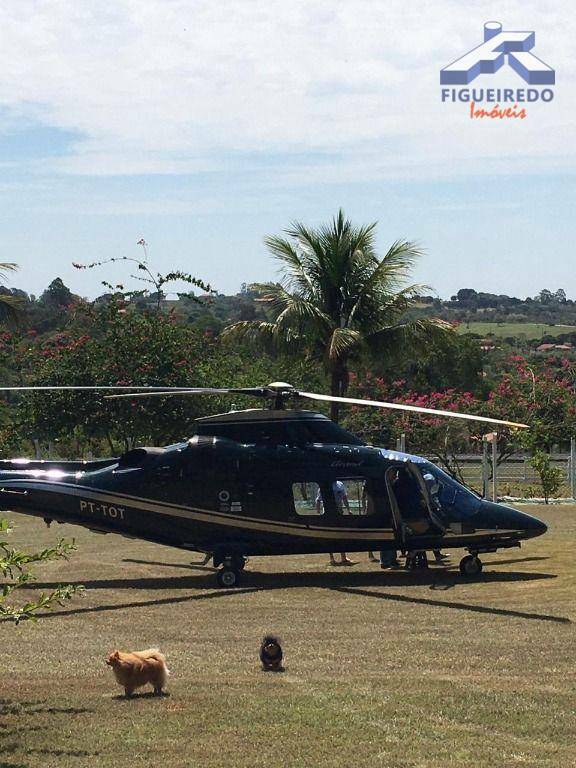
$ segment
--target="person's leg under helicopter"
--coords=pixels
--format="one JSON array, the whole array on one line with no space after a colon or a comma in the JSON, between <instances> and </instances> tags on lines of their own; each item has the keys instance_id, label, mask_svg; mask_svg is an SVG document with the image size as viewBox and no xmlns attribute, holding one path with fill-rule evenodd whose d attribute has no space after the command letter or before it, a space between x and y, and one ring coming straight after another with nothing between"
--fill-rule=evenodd
<instances>
[{"instance_id":1,"label":"person's leg under helicopter","mask_svg":"<svg viewBox=\"0 0 576 768\"><path fill-rule=\"evenodd\" d=\"M380 553L380 565L382 569L393 568L399 567L399 563L397 558L397 554L396 550L381 550Z\"/></svg>"},{"instance_id":2,"label":"person's leg under helicopter","mask_svg":"<svg viewBox=\"0 0 576 768\"><path fill-rule=\"evenodd\" d=\"M334 553L330 553L330 566L350 566L355 564L355 562L349 559L345 552L340 553L341 559L339 563L334 557Z\"/></svg>"}]
</instances>

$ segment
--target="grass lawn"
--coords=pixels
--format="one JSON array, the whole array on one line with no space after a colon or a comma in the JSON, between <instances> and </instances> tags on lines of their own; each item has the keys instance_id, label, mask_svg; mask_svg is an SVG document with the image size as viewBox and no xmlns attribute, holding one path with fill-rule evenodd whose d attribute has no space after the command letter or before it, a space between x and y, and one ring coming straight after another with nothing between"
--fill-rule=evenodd
<instances>
[{"instance_id":1,"label":"grass lawn","mask_svg":"<svg viewBox=\"0 0 576 768\"><path fill-rule=\"evenodd\" d=\"M61 535L75 535L80 549L69 563L50 563L40 569L37 590L66 580L85 583L87 593L38 623L1 624L0 767L18 767L179 766L225 767L317 766L406 768L576 766L576 566L575 562L576 506L532 509L550 524L550 533L516 550L484 556L485 572L477 583L466 583L456 571L460 553L454 553L450 569L432 567L427 574L383 572L359 554L355 568L328 568L327 557L254 558L249 562L242 588L233 592L215 589L213 570L191 565L187 553L113 536L102 536L67 526L54 526L48 532L40 521L15 515L14 541L40 547ZM168 697L123 699L103 658L110 649L139 649L157 645L166 653L171 673ZM259 671L258 644L266 631L276 631L285 641L286 672L277 675Z\"/></svg>"},{"instance_id":2,"label":"grass lawn","mask_svg":"<svg viewBox=\"0 0 576 768\"><path fill-rule=\"evenodd\" d=\"M576 331L576 326L564 325L552 325L536 323L505 323L483 322L474 322L466 323L462 322L458 327L459 334L472 333L484 336L491 334L501 338L510 337L518 337L523 335L528 339L541 339L544 335L557 336Z\"/></svg>"}]
</instances>

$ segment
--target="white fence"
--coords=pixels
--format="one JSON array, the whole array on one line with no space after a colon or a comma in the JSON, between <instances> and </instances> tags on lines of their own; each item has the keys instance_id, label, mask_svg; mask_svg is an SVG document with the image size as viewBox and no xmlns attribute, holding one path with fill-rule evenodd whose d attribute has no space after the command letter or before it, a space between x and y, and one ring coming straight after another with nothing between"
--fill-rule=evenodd
<instances>
[{"instance_id":1,"label":"white fence","mask_svg":"<svg viewBox=\"0 0 576 768\"><path fill-rule=\"evenodd\" d=\"M482 454L460 454L452 457L452 470L456 469L466 484L472 487L486 497L495 499L503 495L530 497L542 496L542 492L540 479L532 464L530 455L515 454L498 463L498 442L484 440ZM576 439L572 439L570 452L557 452L549 454L551 466L561 470L561 486L559 496L576 499ZM401 435L397 442L396 449L402 451L417 452L416 448L406 444L406 435ZM441 466L436 457L429 455L428 459ZM492 468L494 464L496 468L494 473Z\"/></svg>"}]
</instances>

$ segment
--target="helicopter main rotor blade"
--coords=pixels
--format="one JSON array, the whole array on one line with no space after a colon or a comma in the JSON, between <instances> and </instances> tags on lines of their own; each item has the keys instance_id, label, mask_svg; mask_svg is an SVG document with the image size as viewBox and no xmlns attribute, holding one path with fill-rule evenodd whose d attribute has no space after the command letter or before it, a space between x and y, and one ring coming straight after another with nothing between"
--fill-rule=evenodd
<instances>
[{"instance_id":1,"label":"helicopter main rotor blade","mask_svg":"<svg viewBox=\"0 0 576 768\"><path fill-rule=\"evenodd\" d=\"M51 385L47 386L20 386L0 387L0 391L12 391L16 392L21 391L92 391L102 390L107 391L113 390L132 391L139 391L143 390L157 392L162 392L169 391L171 388L159 386L117 385L71 386L66 386ZM188 391L190 388L172 388L179 392Z\"/></svg>"},{"instance_id":2,"label":"helicopter main rotor blade","mask_svg":"<svg viewBox=\"0 0 576 768\"><path fill-rule=\"evenodd\" d=\"M348 398L298 391L298 395L304 398L321 401L335 402L339 402L356 405L360 405L428 414L436 416L441 416L457 418L474 421L480 421L494 424L498 424L520 428L529 428L529 425L487 417L450 411L440 410L409 405L379 401L365 400L353 398Z\"/></svg>"},{"instance_id":3,"label":"helicopter main rotor blade","mask_svg":"<svg viewBox=\"0 0 576 768\"><path fill-rule=\"evenodd\" d=\"M141 397L168 396L171 395L188 395L211 394L217 395L228 394L235 391L227 388L158 388L159 391L136 392L132 393L113 395L106 395L104 399L115 399Z\"/></svg>"},{"instance_id":4,"label":"helicopter main rotor blade","mask_svg":"<svg viewBox=\"0 0 576 768\"><path fill-rule=\"evenodd\" d=\"M267 389L262 387L251 388L180 387L136 385L38 385L36 386L14 386L0 387L0 392L61 391L120 391L124 394L112 395L106 395L104 399L110 399L122 397L140 397L174 395L196 395L201 394L214 395L237 394L261 397L267 396Z\"/></svg>"},{"instance_id":5,"label":"helicopter main rotor blade","mask_svg":"<svg viewBox=\"0 0 576 768\"><path fill-rule=\"evenodd\" d=\"M349 398L306 392L295 390L289 385L275 383L266 387L226 388L180 387L125 385L65 386L52 385L40 386L20 386L0 387L0 392L53 391L122 391L123 394L105 395L105 399L147 397L177 395L197 395L202 394L215 395L238 394L271 399L282 393L282 386L287 390L283 393L288 397L300 397L312 400L367 406L447 417L469 420L520 428L530 428L526 424L487 417L397 403Z\"/></svg>"}]
</instances>

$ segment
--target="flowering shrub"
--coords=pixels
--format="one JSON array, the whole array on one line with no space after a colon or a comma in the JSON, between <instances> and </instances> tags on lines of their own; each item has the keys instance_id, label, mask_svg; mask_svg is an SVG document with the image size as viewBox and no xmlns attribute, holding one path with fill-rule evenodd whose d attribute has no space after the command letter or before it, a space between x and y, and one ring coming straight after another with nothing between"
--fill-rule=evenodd
<instances>
[{"instance_id":1,"label":"flowering shrub","mask_svg":"<svg viewBox=\"0 0 576 768\"><path fill-rule=\"evenodd\" d=\"M553 360L536 367L517 354L508 360L505 369L493 384L486 400L472 393L449 388L438 391L423 392L410 390L403 378L389 382L368 372L351 377L350 396L448 411L454 411L529 424L530 430L518 430L499 425L414 413L358 407L349 410L344 419L345 426L376 445L393 446L400 433L406 434L408 451L431 456L456 476L462 477L455 456L460 453L479 453L483 433L498 431L498 464L520 449L532 453L539 449L551 449L554 444L565 445L576 432L576 417L575 376L570 360Z\"/></svg>"}]
</instances>

